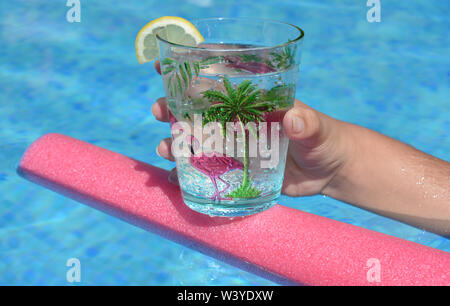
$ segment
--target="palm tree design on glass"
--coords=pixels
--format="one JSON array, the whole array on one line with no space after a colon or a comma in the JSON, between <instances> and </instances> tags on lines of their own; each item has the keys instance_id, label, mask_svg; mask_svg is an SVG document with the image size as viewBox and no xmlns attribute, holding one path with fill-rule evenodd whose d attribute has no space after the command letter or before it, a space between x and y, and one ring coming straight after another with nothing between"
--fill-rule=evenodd
<instances>
[{"instance_id":1,"label":"palm tree design on glass","mask_svg":"<svg viewBox=\"0 0 450 306\"><path fill-rule=\"evenodd\" d=\"M295 58L297 50L297 46L286 46L279 52L271 52L270 54L272 58L272 61L270 62L270 66L275 67L278 69L286 70L292 67L295 63Z\"/></svg>"},{"instance_id":2,"label":"palm tree design on glass","mask_svg":"<svg viewBox=\"0 0 450 306\"><path fill-rule=\"evenodd\" d=\"M251 179L249 176L249 156L248 139L245 126L250 122L257 123L263 121L263 113L274 111L274 104L266 101L261 101L262 91L252 84L251 80L245 80L235 88L227 78L222 78L226 93L214 90L209 90L202 92L202 95L214 104L205 112L203 119L203 126L210 122L220 122L222 129L222 133L226 138L226 122L232 122L239 123L242 135L244 138L244 159L243 180L240 186L229 194L227 197L236 198L252 198L260 195L261 191L253 187Z\"/></svg>"}]
</instances>

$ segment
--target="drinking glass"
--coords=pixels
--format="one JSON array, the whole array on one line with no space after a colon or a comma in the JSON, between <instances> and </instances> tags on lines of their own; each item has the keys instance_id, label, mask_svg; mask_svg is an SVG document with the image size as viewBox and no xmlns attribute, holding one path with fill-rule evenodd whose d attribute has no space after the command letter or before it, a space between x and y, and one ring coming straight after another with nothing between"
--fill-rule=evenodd
<instances>
[{"instance_id":1,"label":"drinking glass","mask_svg":"<svg viewBox=\"0 0 450 306\"><path fill-rule=\"evenodd\" d=\"M184 201L191 209L213 216L242 216L260 212L274 205L280 194L284 173L288 145L289 141L282 129L282 121L286 112L293 106L299 69L301 46L304 34L299 27L283 22L249 18L211 18L192 21L206 41L194 47L173 43L162 30L156 35L159 43L161 69L171 122L172 142L172 151L175 158L179 183Z\"/></svg>"}]
</instances>

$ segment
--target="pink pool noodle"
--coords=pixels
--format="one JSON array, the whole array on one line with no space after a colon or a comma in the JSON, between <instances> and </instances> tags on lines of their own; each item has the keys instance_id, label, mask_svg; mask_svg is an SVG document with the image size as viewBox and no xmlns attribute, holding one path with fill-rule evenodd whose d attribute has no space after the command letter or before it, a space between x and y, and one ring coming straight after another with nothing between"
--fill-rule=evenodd
<instances>
[{"instance_id":1,"label":"pink pool noodle","mask_svg":"<svg viewBox=\"0 0 450 306\"><path fill-rule=\"evenodd\" d=\"M249 217L233 219L211 217L197 213L186 207L181 198L179 188L169 183L167 171L79 140L59 134L50 134L42 137L32 144L23 156L18 171L21 175L30 180L131 223L236 266L280 283L312 285L450 285L450 253L373 231L279 205L261 213ZM369 269L374 269L373 258L380 262L380 283L367 276Z\"/></svg>"}]
</instances>

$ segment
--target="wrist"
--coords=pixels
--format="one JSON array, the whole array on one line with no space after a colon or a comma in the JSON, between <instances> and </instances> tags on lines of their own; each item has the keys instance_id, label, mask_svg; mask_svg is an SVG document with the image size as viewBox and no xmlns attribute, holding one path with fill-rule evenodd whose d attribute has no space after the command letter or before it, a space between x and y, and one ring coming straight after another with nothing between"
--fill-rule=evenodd
<instances>
[{"instance_id":1,"label":"wrist","mask_svg":"<svg viewBox=\"0 0 450 306\"><path fill-rule=\"evenodd\" d=\"M347 191L352 189L352 178L354 178L353 172L355 168L361 162L359 161L364 155L362 153L363 149L362 145L364 137L368 137L365 134L365 128L355 125L340 121L338 121L335 131L337 133L333 136L337 142L336 156L337 164L336 170L328 183L321 192L322 194L336 199L345 200Z\"/></svg>"}]
</instances>

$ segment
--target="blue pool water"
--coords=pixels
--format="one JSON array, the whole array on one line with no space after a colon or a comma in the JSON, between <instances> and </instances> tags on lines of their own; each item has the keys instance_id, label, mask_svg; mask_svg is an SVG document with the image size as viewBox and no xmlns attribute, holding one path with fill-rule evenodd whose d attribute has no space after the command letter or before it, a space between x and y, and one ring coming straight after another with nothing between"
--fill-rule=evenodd
<instances>
[{"instance_id":1,"label":"blue pool water","mask_svg":"<svg viewBox=\"0 0 450 306\"><path fill-rule=\"evenodd\" d=\"M75 257L82 262L82 285L138 284L189 285L267 285L271 282L240 270L132 226L21 179L15 170L22 154L29 144L41 135L50 132L60 132L168 169L175 165L156 156L155 150L160 138L169 136L168 127L151 117L150 104L163 94L162 81L150 65L138 65L134 52L134 38L140 27L152 19L165 15L181 16L189 19L220 16L255 16L282 20L302 26L306 33L297 97L324 113L377 130L443 159L450 160L450 98L449 89L450 11L448 2L439 0L405 1L382 1L381 23L366 22L366 0L303 1L299 0L280 1L222 0L111 1L82 0L81 23L67 23L65 16L67 9L64 0L0 1L0 285L26 284L61 285L69 284L66 280L66 260ZM283 196L280 200L281 204L406 239L450 252L450 240L362 210L329 198L318 196L296 199Z\"/></svg>"}]
</instances>

